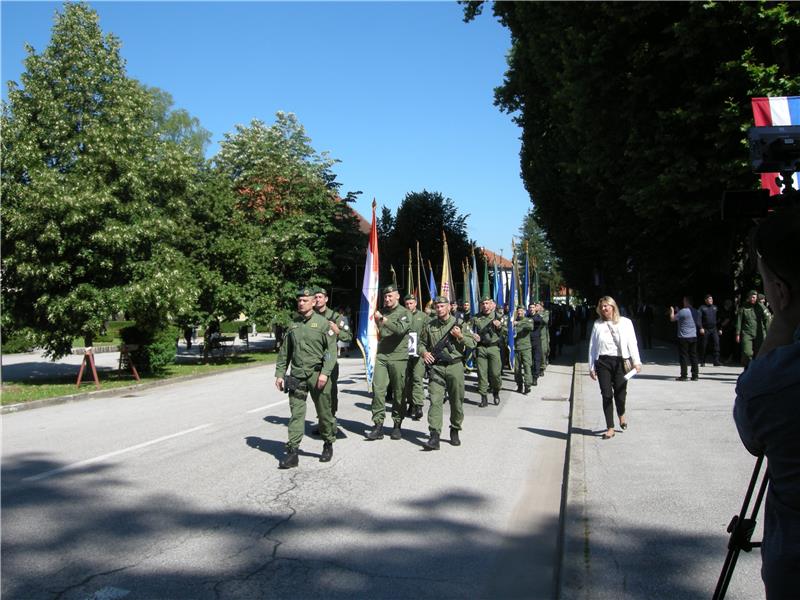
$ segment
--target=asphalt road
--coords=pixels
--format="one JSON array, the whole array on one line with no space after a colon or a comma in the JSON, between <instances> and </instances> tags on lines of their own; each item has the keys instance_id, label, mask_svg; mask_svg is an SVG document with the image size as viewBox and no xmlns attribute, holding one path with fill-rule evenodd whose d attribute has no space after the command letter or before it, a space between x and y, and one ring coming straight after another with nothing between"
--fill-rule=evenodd
<instances>
[{"instance_id":1,"label":"asphalt road","mask_svg":"<svg viewBox=\"0 0 800 600\"><path fill-rule=\"evenodd\" d=\"M331 464L318 463L322 440L307 437L301 447L300 467L286 472L276 469L285 444L288 403L273 386L273 366L223 373L212 377L5 415L3 421L2 520L2 593L4 598L45 599L262 598L551 598L555 592L558 520L567 433L572 362L551 366L531 397L512 393L513 382L507 377L500 405L480 409L471 378L461 447L443 443L440 452L423 452L427 423L407 421L403 441L364 441L371 420L361 360L343 359L340 380L340 437ZM308 429L315 414L309 402Z\"/></svg>"}]
</instances>

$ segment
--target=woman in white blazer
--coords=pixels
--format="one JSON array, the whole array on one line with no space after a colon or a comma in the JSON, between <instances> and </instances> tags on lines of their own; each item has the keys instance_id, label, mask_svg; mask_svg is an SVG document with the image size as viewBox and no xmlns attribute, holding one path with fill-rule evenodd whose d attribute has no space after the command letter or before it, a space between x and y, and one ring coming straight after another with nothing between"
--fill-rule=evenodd
<instances>
[{"instance_id":1,"label":"woman in white blazer","mask_svg":"<svg viewBox=\"0 0 800 600\"><path fill-rule=\"evenodd\" d=\"M641 363L636 336L631 320L621 316L616 302L609 296L603 296L598 302L596 310L599 317L594 323L589 346L589 369L591 379L599 381L607 430L602 439L609 439L615 436L613 409L615 403L621 429L625 430L628 424L625 415L625 405L628 380L625 377L623 359L630 358L637 373L641 372Z\"/></svg>"}]
</instances>

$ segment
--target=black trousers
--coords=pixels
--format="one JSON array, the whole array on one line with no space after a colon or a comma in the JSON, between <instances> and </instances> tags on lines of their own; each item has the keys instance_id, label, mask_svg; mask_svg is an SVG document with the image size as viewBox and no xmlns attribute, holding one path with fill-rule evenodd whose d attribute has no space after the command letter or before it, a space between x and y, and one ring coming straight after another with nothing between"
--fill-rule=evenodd
<instances>
[{"instance_id":1,"label":"black trousers","mask_svg":"<svg viewBox=\"0 0 800 600\"><path fill-rule=\"evenodd\" d=\"M595 363L595 369L600 387L607 429L614 429L613 405L616 404L617 415L622 417L625 413L625 407L628 381L626 380L621 357L617 356L600 355Z\"/></svg>"},{"instance_id":2,"label":"black trousers","mask_svg":"<svg viewBox=\"0 0 800 600\"><path fill-rule=\"evenodd\" d=\"M705 334L700 337L700 362L705 363L709 342L711 342L711 347L713 355L713 360L714 364L720 364L720 339L717 327L715 327L711 329L705 329Z\"/></svg>"},{"instance_id":3,"label":"black trousers","mask_svg":"<svg viewBox=\"0 0 800 600\"><path fill-rule=\"evenodd\" d=\"M537 380L543 368L543 360L541 336L537 331L537 335L531 335L532 345L532 377Z\"/></svg>"},{"instance_id":4,"label":"black trousers","mask_svg":"<svg viewBox=\"0 0 800 600\"><path fill-rule=\"evenodd\" d=\"M697 379L699 375L699 369L697 351L697 338L678 338L679 353L679 357L681 373L680 375L683 379L687 377L687 371L688 363L691 364L692 379Z\"/></svg>"}]
</instances>

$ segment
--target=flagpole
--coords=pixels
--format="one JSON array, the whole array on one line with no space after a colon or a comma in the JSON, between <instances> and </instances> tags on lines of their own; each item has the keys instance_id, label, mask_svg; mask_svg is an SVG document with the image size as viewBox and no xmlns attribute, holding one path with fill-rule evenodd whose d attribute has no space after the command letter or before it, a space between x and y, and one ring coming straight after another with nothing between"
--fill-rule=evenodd
<instances>
[{"instance_id":1,"label":"flagpole","mask_svg":"<svg viewBox=\"0 0 800 600\"><path fill-rule=\"evenodd\" d=\"M418 285L417 293L417 297L418 305L421 309L422 305L421 279L420 274L420 258L419 243L417 239L416 241L417 265L417 287Z\"/></svg>"}]
</instances>

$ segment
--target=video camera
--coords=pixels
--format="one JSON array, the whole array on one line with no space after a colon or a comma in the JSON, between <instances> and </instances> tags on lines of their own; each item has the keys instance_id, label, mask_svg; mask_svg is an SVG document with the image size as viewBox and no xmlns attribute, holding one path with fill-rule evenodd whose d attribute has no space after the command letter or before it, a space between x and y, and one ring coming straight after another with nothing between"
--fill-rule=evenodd
<instances>
[{"instance_id":1,"label":"video camera","mask_svg":"<svg viewBox=\"0 0 800 600\"><path fill-rule=\"evenodd\" d=\"M800 170L800 126L774 126L772 127L751 127L748 132L751 169L756 173L780 173L776 180L779 185L784 185L783 193L771 197L768 189L750 190L732 190L723 192L721 211L723 220L765 218L770 210L800 202L800 192L792 186L792 174Z\"/></svg>"}]
</instances>

